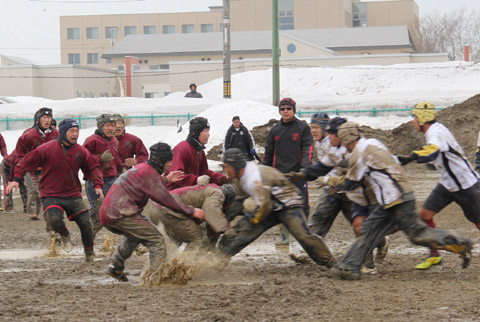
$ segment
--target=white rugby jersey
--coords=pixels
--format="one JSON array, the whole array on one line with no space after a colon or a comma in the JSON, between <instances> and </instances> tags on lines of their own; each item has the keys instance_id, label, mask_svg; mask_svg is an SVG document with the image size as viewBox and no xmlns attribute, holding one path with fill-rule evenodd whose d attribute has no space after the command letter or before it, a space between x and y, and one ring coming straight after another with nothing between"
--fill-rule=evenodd
<instances>
[{"instance_id":1,"label":"white rugby jersey","mask_svg":"<svg viewBox=\"0 0 480 322\"><path fill-rule=\"evenodd\" d=\"M452 193L463 189L467 189L474 185L478 180L478 174L475 172L473 167L466 157L462 148L448 128L447 128L441 123L436 122L431 125L425 134L427 145L435 145L439 150L439 154L433 162L440 175L440 184Z\"/></svg>"},{"instance_id":2,"label":"white rugby jersey","mask_svg":"<svg viewBox=\"0 0 480 322\"><path fill-rule=\"evenodd\" d=\"M387 207L398 202L403 195L412 191L410 185L407 183L403 169L398 162L386 148L384 144L375 139L368 139L361 138L358 142L349 159L349 166L346 178L350 180L358 182L364 179L370 184L374 191L377 200L380 205Z\"/></svg>"}]
</instances>

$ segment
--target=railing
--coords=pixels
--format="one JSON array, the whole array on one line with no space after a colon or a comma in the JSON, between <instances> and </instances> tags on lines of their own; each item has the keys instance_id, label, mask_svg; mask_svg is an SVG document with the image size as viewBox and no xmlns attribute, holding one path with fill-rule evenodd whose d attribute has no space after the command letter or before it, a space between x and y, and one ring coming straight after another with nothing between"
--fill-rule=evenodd
<instances>
[{"instance_id":1,"label":"railing","mask_svg":"<svg viewBox=\"0 0 480 322\"><path fill-rule=\"evenodd\" d=\"M328 114L329 115L335 114L337 116L341 114L365 113L371 113L371 116L376 117L378 113L385 113L408 112L412 113L411 112L413 108L412 106L411 108L395 109L377 109L375 108L367 110L345 110L339 109L323 111L297 111L297 115L301 118L303 117L307 117L316 113L323 112ZM442 110L446 108L444 108L435 108L435 110Z\"/></svg>"},{"instance_id":2,"label":"railing","mask_svg":"<svg viewBox=\"0 0 480 322\"><path fill-rule=\"evenodd\" d=\"M134 116L124 116L124 119L128 120L137 119L148 120L149 125L155 125L155 119L185 119L188 121L197 115L189 113L188 114L178 115L158 115L150 114L152 115ZM34 118L17 118L19 119L5 117L7 118L0 118L0 127L4 121L6 124L6 130L12 130L12 123L17 122L28 122L33 125ZM73 118L79 122L79 128L82 128L82 121L96 120L96 117L75 117ZM57 125L64 118L56 118ZM24 126L20 128L26 128Z\"/></svg>"},{"instance_id":3,"label":"railing","mask_svg":"<svg viewBox=\"0 0 480 322\"><path fill-rule=\"evenodd\" d=\"M372 117L376 117L380 113L394 113L411 112L413 108L393 109L376 109L376 108L365 110L345 110L339 109L323 111L304 111L298 110L296 114L300 117L308 117L313 114L320 112L324 112L330 115L351 114L358 113L371 114ZM143 125L155 125L155 120L158 119L162 120L177 119L185 119L188 121L196 116L196 114L187 113L189 114L175 115L153 115L155 114L140 116L125 116L125 120L131 120L138 119L150 121L146 123L142 121ZM6 130L11 130L11 122L29 122L29 124L20 124L23 126L18 129L29 127L33 122L33 118L26 118L12 119L8 118L0 118L0 128L4 121L6 124ZM79 123L79 127L82 128L82 121L96 120L96 117L74 117ZM57 118L57 125L63 118ZM434 108L437 110L441 110L445 108Z\"/></svg>"}]
</instances>

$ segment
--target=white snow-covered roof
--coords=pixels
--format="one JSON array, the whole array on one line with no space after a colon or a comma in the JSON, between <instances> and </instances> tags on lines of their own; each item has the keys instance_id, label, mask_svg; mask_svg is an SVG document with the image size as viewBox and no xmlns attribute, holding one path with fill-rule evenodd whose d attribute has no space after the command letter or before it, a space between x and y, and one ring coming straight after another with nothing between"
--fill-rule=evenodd
<instances>
[{"instance_id":1,"label":"white snow-covered roof","mask_svg":"<svg viewBox=\"0 0 480 322\"><path fill-rule=\"evenodd\" d=\"M392 26L388 27L333 28L325 29L281 30L279 35L300 41L313 46L332 50L366 48L408 48L413 47L407 26ZM140 56L153 55L158 56L169 55L216 54L223 52L223 40L221 31L210 33L194 33L130 35L117 42L113 47L103 54L102 58L122 57L128 55ZM272 46L272 31L242 31L240 32L231 32L231 49L232 53L249 52L271 52Z\"/></svg>"}]
</instances>

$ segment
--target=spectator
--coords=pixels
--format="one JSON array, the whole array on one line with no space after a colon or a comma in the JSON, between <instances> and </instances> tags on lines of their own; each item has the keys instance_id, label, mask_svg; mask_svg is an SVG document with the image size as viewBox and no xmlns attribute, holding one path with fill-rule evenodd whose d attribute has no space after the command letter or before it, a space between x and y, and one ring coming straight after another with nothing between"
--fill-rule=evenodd
<instances>
[{"instance_id":1,"label":"spectator","mask_svg":"<svg viewBox=\"0 0 480 322\"><path fill-rule=\"evenodd\" d=\"M223 148L223 152L229 149L233 148L237 148L245 154L247 160L250 161L254 160L256 154L255 149L255 141L253 136L249 130L241 123L239 115L232 118L232 124L228 130L224 141Z\"/></svg>"},{"instance_id":2,"label":"spectator","mask_svg":"<svg viewBox=\"0 0 480 322\"><path fill-rule=\"evenodd\" d=\"M186 98L203 98L202 94L196 91L197 87L196 84L192 83L189 87L190 88L190 92L187 92L185 95Z\"/></svg>"},{"instance_id":3,"label":"spectator","mask_svg":"<svg viewBox=\"0 0 480 322\"><path fill-rule=\"evenodd\" d=\"M296 109L296 102L290 98L283 98L278 105L281 120L271 128L267 136L263 164L278 169L281 173L296 172L310 164L312 159L313 139L310 129L307 123L295 117ZM304 202L304 211L307 218L309 214L308 195L308 189L306 180L301 180L294 183L300 190L302 194ZM281 229L281 239L276 246L285 246L289 244L288 232L282 224Z\"/></svg>"}]
</instances>

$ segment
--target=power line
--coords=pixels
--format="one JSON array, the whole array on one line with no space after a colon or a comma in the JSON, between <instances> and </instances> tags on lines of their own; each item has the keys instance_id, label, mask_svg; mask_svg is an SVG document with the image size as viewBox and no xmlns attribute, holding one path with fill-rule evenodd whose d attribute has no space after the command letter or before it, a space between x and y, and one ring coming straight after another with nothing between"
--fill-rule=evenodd
<instances>
[{"instance_id":1,"label":"power line","mask_svg":"<svg viewBox=\"0 0 480 322\"><path fill-rule=\"evenodd\" d=\"M83 0L85 1L79 0L74 0L70 1L66 0L30 0L28 1L35 2L41 2L48 3L46 2L61 3L81 3L79 4L88 3L106 3L125 2L137 2L150 1L148 0L100 0Z\"/></svg>"}]
</instances>

